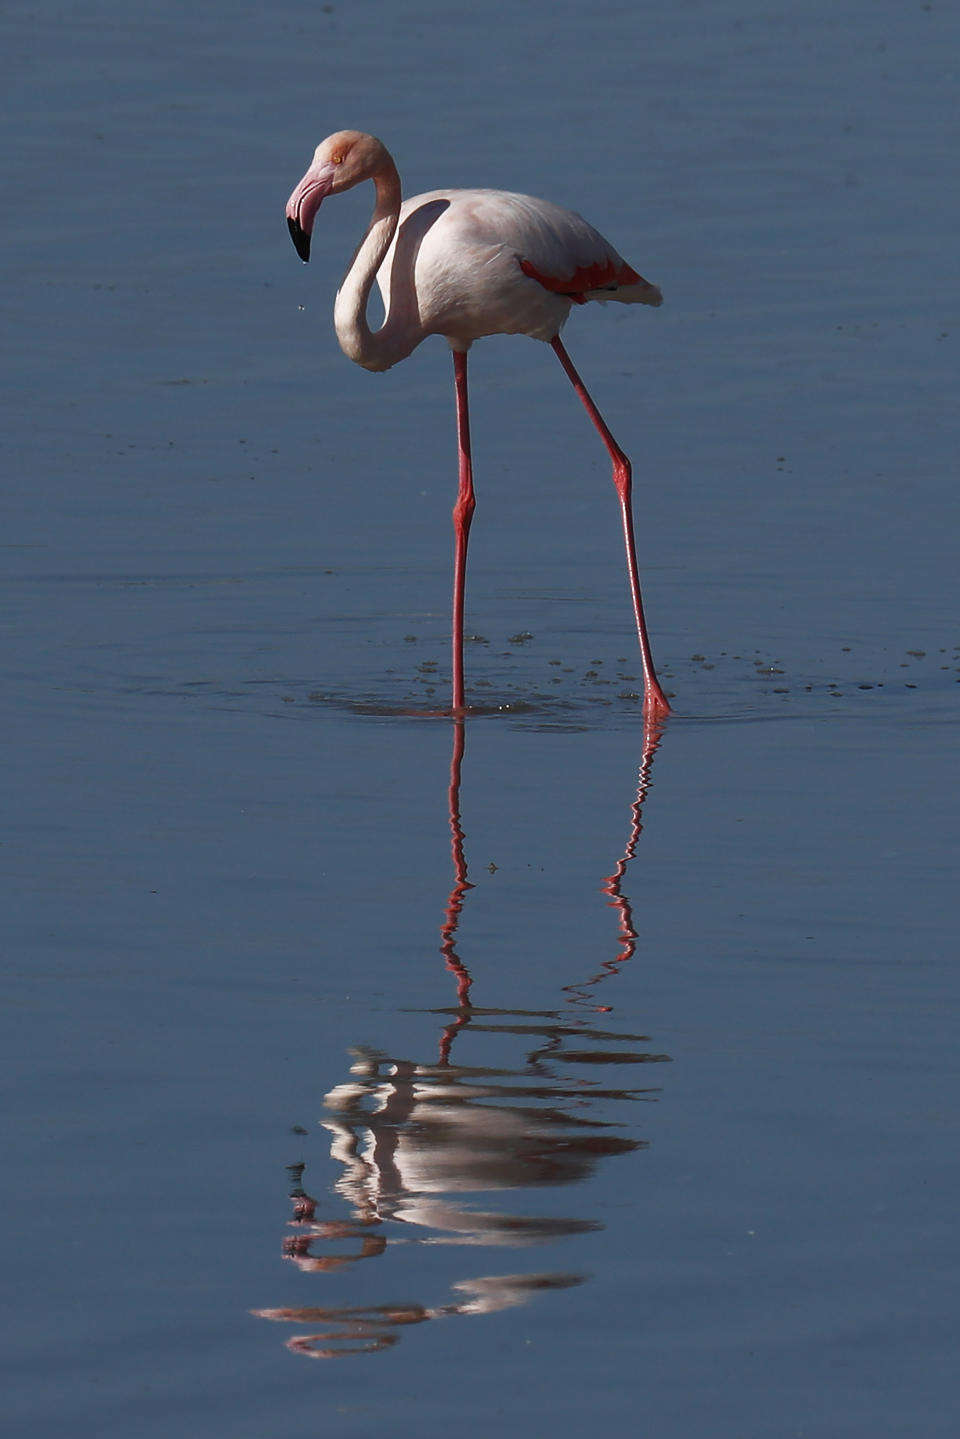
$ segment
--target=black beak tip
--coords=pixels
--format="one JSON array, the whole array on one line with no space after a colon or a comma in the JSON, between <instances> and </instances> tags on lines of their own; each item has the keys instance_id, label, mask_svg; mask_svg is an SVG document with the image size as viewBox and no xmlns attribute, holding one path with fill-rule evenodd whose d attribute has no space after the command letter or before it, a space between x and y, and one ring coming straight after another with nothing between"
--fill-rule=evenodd
<instances>
[{"instance_id":1,"label":"black beak tip","mask_svg":"<svg viewBox=\"0 0 960 1439\"><path fill-rule=\"evenodd\" d=\"M304 263L309 262L310 248L310 236L302 228L295 218L288 217L287 222L292 241L299 256Z\"/></svg>"}]
</instances>

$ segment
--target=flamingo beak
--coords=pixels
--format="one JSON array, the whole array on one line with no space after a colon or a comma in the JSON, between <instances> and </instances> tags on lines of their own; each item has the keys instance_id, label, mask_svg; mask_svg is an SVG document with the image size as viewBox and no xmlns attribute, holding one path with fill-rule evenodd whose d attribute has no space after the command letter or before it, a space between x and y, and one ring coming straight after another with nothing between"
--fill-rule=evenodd
<instances>
[{"instance_id":1,"label":"flamingo beak","mask_svg":"<svg viewBox=\"0 0 960 1439\"><path fill-rule=\"evenodd\" d=\"M324 164L312 166L295 188L287 202L286 215L291 238L299 256L305 263L309 260L311 235L315 217L323 200L331 191L337 168L329 162Z\"/></svg>"}]
</instances>

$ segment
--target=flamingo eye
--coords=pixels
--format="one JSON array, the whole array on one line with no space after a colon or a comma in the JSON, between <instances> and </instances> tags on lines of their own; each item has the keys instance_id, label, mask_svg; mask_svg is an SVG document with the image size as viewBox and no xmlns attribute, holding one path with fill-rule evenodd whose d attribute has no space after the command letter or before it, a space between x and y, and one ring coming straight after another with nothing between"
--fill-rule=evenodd
<instances>
[{"instance_id":1,"label":"flamingo eye","mask_svg":"<svg viewBox=\"0 0 960 1439\"><path fill-rule=\"evenodd\" d=\"M344 158L342 154L336 154L331 157L331 163L338 165L343 163L343 158Z\"/></svg>"}]
</instances>

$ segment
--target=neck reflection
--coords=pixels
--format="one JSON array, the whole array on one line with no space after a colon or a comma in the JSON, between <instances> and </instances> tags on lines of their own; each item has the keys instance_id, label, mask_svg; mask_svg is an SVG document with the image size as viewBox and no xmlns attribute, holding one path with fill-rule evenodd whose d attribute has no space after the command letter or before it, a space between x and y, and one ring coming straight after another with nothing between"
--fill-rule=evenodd
<instances>
[{"instance_id":1,"label":"neck reflection","mask_svg":"<svg viewBox=\"0 0 960 1439\"><path fill-rule=\"evenodd\" d=\"M472 1000L472 977L457 951L458 935L469 881L460 801L466 723L454 720L448 799L453 881L444 911L440 951L456 983L456 1004L433 1012L444 1019L437 1060L420 1062L364 1048L354 1049L349 1077L326 1094L323 1126L330 1134L330 1153L341 1169L332 1187L340 1216L318 1216L322 1202L303 1188L304 1164L290 1167L294 1212L283 1254L306 1274L356 1276L368 1261L402 1244L410 1301L397 1304L328 1304L255 1310L260 1316L310 1328L286 1341L291 1350L318 1359L381 1351L397 1343L404 1328L432 1319L491 1313L525 1304L538 1294L583 1283L588 1275L563 1269L449 1278L450 1296L438 1304L420 1296L432 1267L415 1262L419 1246L462 1248L519 1249L566 1240L604 1227L596 1219L557 1213L553 1192L584 1182L606 1161L644 1149L648 1141L626 1135L625 1106L656 1098L658 1088L641 1085L636 1067L669 1059L644 1048L648 1040L592 1018L612 1013L612 1006L597 1004L594 992L634 957L639 937L622 884L638 843L659 729L646 729L626 848L601 888L618 917L617 952L585 980L564 987L565 1008L539 1011L477 1007ZM396 1262L389 1282L396 1293Z\"/></svg>"}]
</instances>

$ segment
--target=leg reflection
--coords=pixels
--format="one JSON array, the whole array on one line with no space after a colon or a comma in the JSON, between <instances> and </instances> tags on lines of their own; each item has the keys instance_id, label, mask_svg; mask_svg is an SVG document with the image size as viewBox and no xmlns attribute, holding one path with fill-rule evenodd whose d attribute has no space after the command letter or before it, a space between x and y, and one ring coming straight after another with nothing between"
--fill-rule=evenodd
<instances>
[{"instance_id":1,"label":"leg reflection","mask_svg":"<svg viewBox=\"0 0 960 1439\"><path fill-rule=\"evenodd\" d=\"M619 912L618 938L621 948L614 958L603 961L595 975L581 983L565 986L572 1003L585 1004L599 1012L610 1012L610 1006L595 1005L592 994L598 985L618 972L621 966L634 956L639 935L634 926L632 904L621 887L629 865L635 856L637 846L643 827L643 808L650 788L653 759L663 736L663 725L650 720L644 726L643 746L638 774L636 796L631 805L628 839L623 853L612 873L603 880L602 892L610 897L610 907Z\"/></svg>"}]
</instances>

